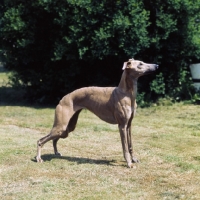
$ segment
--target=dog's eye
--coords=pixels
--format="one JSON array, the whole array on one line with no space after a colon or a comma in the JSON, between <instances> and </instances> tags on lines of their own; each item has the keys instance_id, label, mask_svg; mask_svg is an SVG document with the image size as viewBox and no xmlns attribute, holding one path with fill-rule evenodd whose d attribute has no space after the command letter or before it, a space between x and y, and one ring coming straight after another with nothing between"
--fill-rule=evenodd
<instances>
[{"instance_id":1,"label":"dog's eye","mask_svg":"<svg viewBox=\"0 0 200 200\"><path fill-rule=\"evenodd\" d=\"M139 69L143 68L141 67L142 65L142 63L139 63L137 67Z\"/></svg>"}]
</instances>

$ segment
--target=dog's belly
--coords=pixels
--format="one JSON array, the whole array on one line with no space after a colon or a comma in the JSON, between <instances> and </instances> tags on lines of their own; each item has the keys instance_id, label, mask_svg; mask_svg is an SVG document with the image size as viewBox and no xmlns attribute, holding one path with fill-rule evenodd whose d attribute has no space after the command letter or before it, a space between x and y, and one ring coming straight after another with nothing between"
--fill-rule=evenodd
<instances>
[{"instance_id":1,"label":"dog's belly","mask_svg":"<svg viewBox=\"0 0 200 200\"><path fill-rule=\"evenodd\" d=\"M109 111L102 108L101 111L100 109L98 113L97 111L90 108L87 109L89 110L97 116L102 120L108 123L113 124L117 124L117 122L112 112L109 112Z\"/></svg>"},{"instance_id":2,"label":"dog's belly","mask_svg":"<svg viewBox=\"0 0 200 200\"><path fill-rule=\"evenodd\" d=\"M112 87L89 87L85 88L82 88L77 90L72 93L71 94L73 101L73 106L76 106L76 108L85 108L89 110L105 122L113 124L117 124L116 120L114 116L114 107L113 90L116 88Z\"/></svg>"}]
</instances>

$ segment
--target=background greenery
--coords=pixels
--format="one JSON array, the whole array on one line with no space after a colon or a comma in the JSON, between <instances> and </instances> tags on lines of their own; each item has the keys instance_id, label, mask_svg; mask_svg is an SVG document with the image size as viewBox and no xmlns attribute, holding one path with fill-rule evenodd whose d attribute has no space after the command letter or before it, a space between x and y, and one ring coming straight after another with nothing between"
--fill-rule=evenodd
<instances>
[{"instance_id":1,"label":"background greenery","mask_svg":"<svg viewBox=\"0 0 200 200\"><path fill-rule=\"evenodd\" d=\"M193 93L189 71L189 64L193 62L197 62L200 54L199 19L200 0L193 1L189 0L171 0L165 1L157 0L156 2L151 0L114 0L110 1L104 0L100 1L82 0L39 0L35 1L15 0L3 0L0 5L0 39L1 59L4 63L6 68L13 71L10 79L15 86L23 86L26 91L27 96L31 99L42 103L49 102L56 102L65 94L77 88L90 85L107 86L114 86L118 84L122 71L123 62L132 57L148 62L160 64L160 68L157 75L153 76L143 77L139 80L139 92L138 99L141 104L150 99L155 100L159 97L164 97L168 96L176 100L187 99L192 98Z\"/></svg>"}]
</instances>

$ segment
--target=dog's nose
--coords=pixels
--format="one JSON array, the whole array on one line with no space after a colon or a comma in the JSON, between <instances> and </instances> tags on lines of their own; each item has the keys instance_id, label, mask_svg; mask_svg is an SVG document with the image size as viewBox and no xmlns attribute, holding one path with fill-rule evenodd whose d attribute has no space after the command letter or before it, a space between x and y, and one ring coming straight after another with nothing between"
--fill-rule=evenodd
<instances>
[{"instance_id":1,"label":"dog's nose","mask_svg":"<svg viewBox=\"0 0 200 200\"><path fill-rule=\"evenodd\" d=\"M159 65L158 66L156 63L155 68L158 69Z\"/></svg>"}]
</instances>

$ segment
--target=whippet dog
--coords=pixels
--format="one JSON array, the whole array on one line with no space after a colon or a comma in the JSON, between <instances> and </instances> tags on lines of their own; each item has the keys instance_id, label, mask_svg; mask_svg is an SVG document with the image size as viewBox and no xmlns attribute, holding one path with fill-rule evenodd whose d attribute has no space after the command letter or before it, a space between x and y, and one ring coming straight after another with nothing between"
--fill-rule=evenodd
<instances>
[{"instance_id":1,"label":"whippet dog","mask_svg":"<svg viewBox=\"0 0 200 200\"><path fill-rule=\"evenodd\" d=\"M42 162L41 155L41 149L44 144L49 141L53 140L54 153L57 155L61 155L57 149L57 142L60 138L64 138L68 137L68 134L74 130L78 119L79 114L82 109L87 109L96 115L101 119L106 122L112 124L118 124L121 140L123 150L123 154L129 168L133 167L132 162L139 162L133 153L132 141L131 136L131 123L136 111L137 104L136 103L137 85L137 81L140 76L146 75L151 73L155 71L159 66L155 64L149 64L133 59L129 59L126 63L125 61L122 69L124 70L118 87L87 87L76 90L68 94L62 98L56 108L55 113L54 123L51 132L37 142L37 154L36 158L37 162Z\"/></svg>"}]
</instances>

